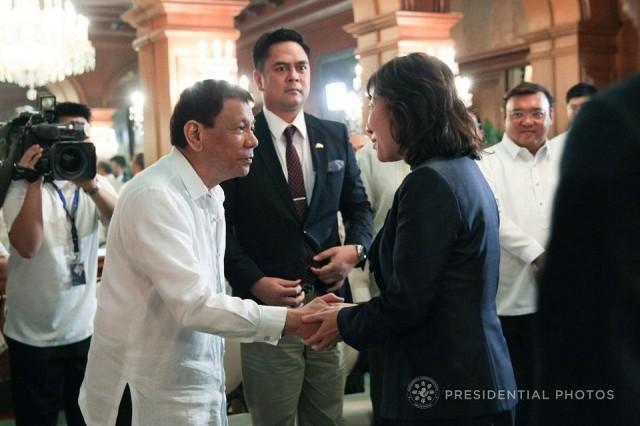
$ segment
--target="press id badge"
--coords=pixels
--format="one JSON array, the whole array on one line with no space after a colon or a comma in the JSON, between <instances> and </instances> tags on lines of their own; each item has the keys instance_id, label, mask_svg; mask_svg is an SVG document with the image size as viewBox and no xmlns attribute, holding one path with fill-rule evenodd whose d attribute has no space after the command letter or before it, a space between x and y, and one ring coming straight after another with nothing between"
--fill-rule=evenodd
<instances>
[{"instance_id":1,"label":"press id badge","mask_svg":"<svg viewBox=\"0 0 640 426\"><path fill-rule=\"evenodd\" d=\"M80 260L79 256L74 256L71 260L69 265L70 269L71 281L72 286L78 286L86 284L86 280L84 263Z\"/></svg>"}]
</instances>

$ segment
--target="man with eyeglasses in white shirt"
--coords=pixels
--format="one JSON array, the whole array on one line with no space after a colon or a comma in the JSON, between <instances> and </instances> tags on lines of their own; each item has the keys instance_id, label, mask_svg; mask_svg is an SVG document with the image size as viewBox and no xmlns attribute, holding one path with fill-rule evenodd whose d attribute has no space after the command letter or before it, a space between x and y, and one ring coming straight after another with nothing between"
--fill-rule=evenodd
<instances>
[{"instance_id":1,"label":"man with eyeglasses in white shirt","mask_svg":"<svg viewBox=\"0 0 640 426\"><path fill-rule=\"evenodd\" d=\"M525 425L529 423L534 371L534 351L533 326L537 305L536 273L542 265L549 230L552 201L558 180L559 146L547 143L548 132L553 122L553 98L546 88L538 84L525 82L508 91L503 98L503 107L505 115L505 133L501 142L484 151L480 166L495 195L500 212L500 239L501 249L500 276L496 304L511 357L518 388L524 392L516 410L516 425Z\"/></svg>"}]
</instances>

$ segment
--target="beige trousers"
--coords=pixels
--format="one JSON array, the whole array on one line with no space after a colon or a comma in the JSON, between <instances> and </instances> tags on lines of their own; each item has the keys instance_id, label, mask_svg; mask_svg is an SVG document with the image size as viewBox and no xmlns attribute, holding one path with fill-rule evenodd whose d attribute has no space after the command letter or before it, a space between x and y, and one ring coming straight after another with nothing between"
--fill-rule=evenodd
<instances>
[{"instance_id":1,"label":"beige trousers","mask_svg":"<svg viewBox=\"0 0 640 426\"><path fill-rule=\"evenodd\" d=\"M335 348L322 352L316 352L305 346L297 336L284 336L277 346L261 343L242 344L242 362L243 384L246 400L254 426L295 426L297 417L297 426L341 425L344 387L343 380L343 367L339 351Z\"/></svg>"}]
</instances>

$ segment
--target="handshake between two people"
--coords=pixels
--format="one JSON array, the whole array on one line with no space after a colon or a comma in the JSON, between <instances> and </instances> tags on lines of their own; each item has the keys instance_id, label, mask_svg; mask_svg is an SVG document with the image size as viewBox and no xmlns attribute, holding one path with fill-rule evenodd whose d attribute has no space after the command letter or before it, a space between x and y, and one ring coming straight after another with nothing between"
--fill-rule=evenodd
<instances>
[{"instance_id":1,"label":"handshake between two people","mask_svg":"<svg viewBox=\"0 0 640 426\"><path fill-rule=\"evenodd\" d=\"M305 344L312 347L315 351L321 351L329 347L333 347L341 339L338 328L338 314L341 308L354 305L344 303L344 299L339 297L332 293L328 293L324 295L316 298L300 308L288 309L287 318L284 329L286 334L294 334L300 336Z\"/></svg>"}]
</instances>

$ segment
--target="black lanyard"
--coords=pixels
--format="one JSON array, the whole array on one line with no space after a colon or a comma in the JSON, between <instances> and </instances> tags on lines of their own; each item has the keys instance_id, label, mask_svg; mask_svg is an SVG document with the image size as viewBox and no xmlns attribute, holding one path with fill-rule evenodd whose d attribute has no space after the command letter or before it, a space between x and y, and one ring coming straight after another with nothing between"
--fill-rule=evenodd
<instances>
[{"instance_id":1,"label":"black lanyard","mask_svg":"<svg viewBox=\"0 0 640 426\"><path fill-rule=\"evenodd\" d=\"M74 192L71 210L68 209L67 204L65 197L63 193L57 185L53 182L50 182L56 191L61 201L66 214L71 226L71 236L74 250L74 254L79 254L80 250L79 245L79 241L76 223L76 215L78 207L79 201L79 192L80 188L76 188Z\"/></svg>"}]
</instances>

